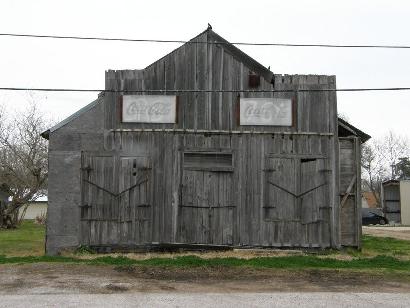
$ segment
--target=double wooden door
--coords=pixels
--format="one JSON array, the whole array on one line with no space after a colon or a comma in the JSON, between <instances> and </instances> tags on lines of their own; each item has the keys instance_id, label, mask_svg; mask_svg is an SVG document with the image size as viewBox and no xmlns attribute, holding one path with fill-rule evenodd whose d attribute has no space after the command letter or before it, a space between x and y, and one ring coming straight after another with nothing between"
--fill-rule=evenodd
<instances>
[{"instance_id":1,"label":"double wooden door","mask_svg":"<svg viewBox=\"0 0 410 308\"><path fill-rule=\"evenodd\" d=\"M264 215L265 220L290 221L299 222L303 224L316 223L329 219L327 211L329 207L329 199L327 186L329 173L326 167L326 159L318 157L268 157L266 161L266 181Z\"/></svg>"},{"instance_id":2,"label":"double wooden door","mask_svg":"<svg viewBox=\"0 0 410 308\"><path fill-rule=\"evenodd\" d=\"M235 206L234 207L232 192L232 173L195 170L184 170L181 195L181 211L179 224L180 232L180 240L186 243L217 245L231 245L233 242L233 222Z\"/></svg>"},{"instance_id":3,"label":"double wooden door","mask_svg":"<svg viewBox=\"0 0 410 308\"><path fill-rule=\"evenodd\" d=\"M144 156L134 157L123 157L116 155L93 155L89 153L83 153L81 178L82 182L81 193L82 198L81 205L81 226L82 244L94 246L105 245L139 245L151 242L151 194L150 184L151 172L149 158Z\"/></svg>"}]
</instances>

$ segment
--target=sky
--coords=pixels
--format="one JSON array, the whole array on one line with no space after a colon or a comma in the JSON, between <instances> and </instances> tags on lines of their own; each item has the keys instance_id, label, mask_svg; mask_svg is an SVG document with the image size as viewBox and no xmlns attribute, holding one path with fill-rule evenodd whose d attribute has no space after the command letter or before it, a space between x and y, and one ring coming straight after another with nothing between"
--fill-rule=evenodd
<instances>
[{"instance_id":1,"label":"sky","mask_svg":"<svg viewBox=\"0 0 410 308\"><path fill-rule=\"evenodd\" d=\"M72 0L68 1L42 0L0 0L0 33L7 33L147 39L189 40L207 28L209 22L214 31L229 41L237 42L329 44L410 45L410 1L347 0L341 1L318 0L302 1L238 1L184 1ZM75 88L104 89L104 71L110 69L142 69L179 46L179 44L86 41L0 37L0 87ZM396 87L410 87L410 49L343 49L294 47L238 46L248 55L278 74L317 74L336 75L338 88ZM338 109L351 123L375 138L379 138L390 131L410 137L410 91L396 92L338 93ZM53 93L37 92L31 94L47 117L56 121L63 119L97 98L97 93ZM11 110L22 110L28 103L28 94L23 92L0 91L0 104Z\"/></svg>"}]
</instances>

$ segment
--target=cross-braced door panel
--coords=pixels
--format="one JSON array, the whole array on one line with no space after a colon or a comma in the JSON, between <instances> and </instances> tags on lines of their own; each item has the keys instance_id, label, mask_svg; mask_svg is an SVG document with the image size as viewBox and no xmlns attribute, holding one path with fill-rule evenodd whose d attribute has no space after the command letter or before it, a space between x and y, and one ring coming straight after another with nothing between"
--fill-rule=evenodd
<instances>
[{"instance_id":1,"label":"cross-braced door panel","mask_svg":"<svg viewBox=\"0 0 410 308\"><path fill-rule=\"evenodd\" d=\"M296 200L294 194L296 190L296 161L293 159L267 159L266 178L266 191L264 213L265 219L273 220L293 219L296 215Z\"/></svg>"},{"instance_id":2,"label":"cross-braced door panel","mask_svg":"<svg viewBox=\"0 0 410 308\"><path fill-rule=\"evenodd\" d=\"M284 220L299 221L303 224L317 222L322 218L320 212L327 204L327 177L325 165L325 159L321 158L267 158L266 166L265 170L266 174L266 181L264 215L265 220Z\"/></svg>"},{"instance_id":3,"label":"cross-braced door panel","mask_svg":"<svg viewBox=\"0 0 410 308\"><path fill-rule=\"evenodd\" d=\"M300 212L300 218L302 223L312 223L321 221L323 219L328 219L328 215L323 214L328 212L329 204L327 193L328 186L327 185L328 180L327 179L328 172L327 171L325 159L317 159L319 158L312 159L306 158L300 160L300 172L299 183L300 191L298 195L298 199Z\"/></svg>"},{"instance_id":4,"label":"cross-braced door panel","mask_svg":"<svg viewBox=\"0 0 410 308\"><path fill-rule=\"evenodd\" d=\"M117 216L117 209L115 201L116 195L114 172L114 158L110 156L89 156L84 158L82 170L83 172L83 188L82 192L83 200L83 209L81 215L81 219L96 219L100 220L111 219Z\"/></svg>"},{"instance_id":5,"label":"cross-braced door panel","mask_svg":"<svg viewBox=\"0 0 410 308\"><path fill-rule=\"evenodd\" d=\"M150 177L151 171L149 161L147 157L122 157L120 160L120 166L119 199L120 204L119 209L119 220L121 224L121 238L123 242L142 244L147 243L151 241L151 219L152 209L150 199Z\"/></svg>"},{"instance_id":6,"label":"cross-braced door panel","mask_svg":"<svg viewBox=\"0 0 410 308\"><path fill-rule=\"evenodd\" d=\"M149 161L147 157L120 157L112 155L98 156L83 153L82 166L82 194L81 217L82 243L95 246L104 245L142 244L150 241L151 229L150 182Z\"/></svg>"},{"instance_id":7,"label":"cross-braced door panel","mask_svg":"<svg viewBox=\"0 0 410 308\"><path fill-rule=\"evenodd\" d=\"M83 244L96 245L104 245L117 240L117 234L116 221L118 218L118 204L116 195L117 191L115 177L115 158L112 156L92 156L84 154L82 164L82 203L81 210L82 230L82 240Z\"/></svg>"}]
</instances>

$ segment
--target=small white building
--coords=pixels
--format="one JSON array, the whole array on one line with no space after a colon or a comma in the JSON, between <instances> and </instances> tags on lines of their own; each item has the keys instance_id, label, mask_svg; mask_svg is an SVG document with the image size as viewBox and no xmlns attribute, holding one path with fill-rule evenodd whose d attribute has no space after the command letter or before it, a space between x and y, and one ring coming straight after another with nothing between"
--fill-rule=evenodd
<instances>
[{"instance_id":1,"label":"small white building","mask_svg":"<svg viewBox=\"0 0 410 308\"><path fill-rule=\"evenodd\" d=\"M399 223L403 225L410 225L410 180L390 180L382 183L381 192L381 199L383 212L384 212L387 219L392 223Z\"/></svg>"},{"instance_id":2,"label":"small white building","mask_svg":"<svg viewBox=\"0 0 410 308\"><path fill-rule=\"evenodd\" d=\"M47 196L46 196L38 198L36 201L32 201L28 203L28 206L25 212L24 217L25 220L32 220L39 216L43 216L47 214L47 210L48 202ZM23 206L19 211L19 214L20 218L23 213L25 206Z\"/></svg>"}]
</instances>

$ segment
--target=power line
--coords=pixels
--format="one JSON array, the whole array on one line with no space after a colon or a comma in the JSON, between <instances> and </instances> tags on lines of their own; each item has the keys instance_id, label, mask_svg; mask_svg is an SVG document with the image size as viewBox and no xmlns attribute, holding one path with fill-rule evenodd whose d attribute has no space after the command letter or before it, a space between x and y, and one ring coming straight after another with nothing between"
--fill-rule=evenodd
<instances>
[{"instance_id":1,"label":"power line","mask_svg":"<svg viewBox=\"0 0 410 308\"><path fill-rule=\"evenodd\" d=\"M303 92L358 92L381 91L409 91L410 87L394 87L372 88L351 88L329 89L295 89L273 90L221 90L191 89L145 89L147 90L139 89L118 90L110 89L91 89L57 88L37 88L15 87L0 87L0 90L7 91L32 91L55 92L94 92L117 93L156 93L160 94L173 93L280 93Z\"/></svg>"},{"instance_id":2,"label":"power line","mask_svg":"<svg viewBox=\"0 0 410 308\"><path fill-rule=\"evenodd\" d=\"M306 44L284 43L268 43L246 42L235 42L213 41L209 42L201 41L170 40L152 39L141 39L119 38L97 37L66 36L54 35L45 35L27 34L5 33L0 33L0 36L16 37L37 38L60 39L83 40L108 41L136 42L159 43L199 44L226 44L250 46L265 46L288 47L310 47L333 48L368 48L391 49L410 49L410 45L367 45L359 44L361 45L341 44Z\"/></svg>"}]
</instances>

